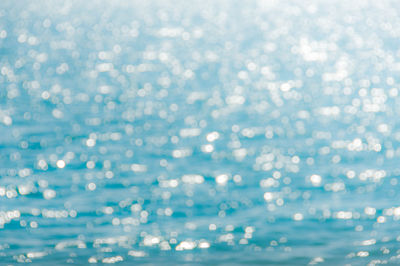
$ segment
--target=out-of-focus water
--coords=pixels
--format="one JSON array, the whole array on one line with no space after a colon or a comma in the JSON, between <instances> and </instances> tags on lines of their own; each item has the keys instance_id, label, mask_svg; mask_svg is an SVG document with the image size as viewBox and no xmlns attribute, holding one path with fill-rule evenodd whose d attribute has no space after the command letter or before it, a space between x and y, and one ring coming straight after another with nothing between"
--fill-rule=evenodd
<instances>
[{"instance_id":1,"label":"out-of-focus water","mask_svg":"<svg viewBox=\"0 0 400 266\"><path fill-rule=\"evenodd\" d=\"M23 262L51 265L102 263L137 264L272 264L293 265L316 264L337 265L400 264L399 144L400 140L399 115L400 31L399 4L393 1L180 1L0 1L0 265L16 265Z\"/></svg>"}]
</instances>

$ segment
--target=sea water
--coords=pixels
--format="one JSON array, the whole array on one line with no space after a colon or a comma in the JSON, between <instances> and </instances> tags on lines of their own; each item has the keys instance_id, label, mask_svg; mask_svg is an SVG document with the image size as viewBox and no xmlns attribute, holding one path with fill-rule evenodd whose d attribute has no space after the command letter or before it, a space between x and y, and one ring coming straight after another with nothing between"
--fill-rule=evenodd
<instances>
[{"instance_id":1,"label":"sea water","mask_svg":"<svg viewBox=\"0 0 400 266\"><path fill-rule=\"evenodd\" d=\"M333 265L398 264L400 255L399 144L400 140L399 115L400 29L399 4L394 1L152 1L0 1L0 265L31 263L36 265L97 264L223 265L256 264L293 265L318 264Z\"/></svg>"}]
</instances>

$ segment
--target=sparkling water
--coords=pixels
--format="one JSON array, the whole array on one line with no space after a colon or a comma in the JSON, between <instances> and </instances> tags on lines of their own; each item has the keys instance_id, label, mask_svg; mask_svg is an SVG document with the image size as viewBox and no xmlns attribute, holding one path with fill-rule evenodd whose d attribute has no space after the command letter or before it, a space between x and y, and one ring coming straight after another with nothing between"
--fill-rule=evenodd
<instances>
[{"instance_id":1,"label":"sparkling water","mask_svg":"<svg viewBox=\"0 0 400 266\"><path fill-rule=\"evenodd\" d=\"M180 265L217 264L228 265L251 264L296 265L314 264L337 265L400 264L400 204L398 188L400 143L399 113L400 31L399 4L395 1L61 1L2 1L0 6L0 265L13 265L28 262L39 265L54 265L99 263Z\"/></svg>"}]
</instances>

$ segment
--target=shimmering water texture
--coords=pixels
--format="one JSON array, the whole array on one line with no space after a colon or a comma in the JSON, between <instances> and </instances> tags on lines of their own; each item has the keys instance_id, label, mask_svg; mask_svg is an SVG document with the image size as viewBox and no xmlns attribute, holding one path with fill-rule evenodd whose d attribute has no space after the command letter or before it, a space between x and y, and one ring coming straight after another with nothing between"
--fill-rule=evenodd
<instances>
[{"instance_id":1,"label":"shimmering water texture","mask_svg":"<svg viewBox=\"0 0 400 266\"><path fill-rule=\"evenodd\" d=\"M280 265L371 265L400 263L400 207L398 178L400 174L399 80L400 64L400 5L398 1L63 1L3 1L0 8L0 265L31 263L37 265L96 264L223 265L265 264Z\"/></svg>"}]
</instances>

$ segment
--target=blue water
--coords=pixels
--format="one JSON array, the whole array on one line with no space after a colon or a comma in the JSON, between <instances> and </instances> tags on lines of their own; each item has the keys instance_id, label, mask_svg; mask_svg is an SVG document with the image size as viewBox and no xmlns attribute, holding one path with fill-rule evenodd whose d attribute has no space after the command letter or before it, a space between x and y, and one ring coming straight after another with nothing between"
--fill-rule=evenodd
<instances>
[{"instance_id":1,"label":"blue water","mask_svg":"<svg viewBox=\"0 0 400 266\"><path fill-rule=\"evenodd\" d=\"M253 264L292 265L371 265L400 263L400 203L398 190L400 129L398 123L400 111L399 87L400 55L399 4L394 1L270 1L0 1L0 265L13 265L28 262L38 265L90 264L231 265Z\"/></svg>"}]
</instances>

